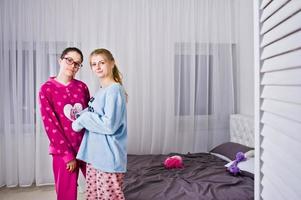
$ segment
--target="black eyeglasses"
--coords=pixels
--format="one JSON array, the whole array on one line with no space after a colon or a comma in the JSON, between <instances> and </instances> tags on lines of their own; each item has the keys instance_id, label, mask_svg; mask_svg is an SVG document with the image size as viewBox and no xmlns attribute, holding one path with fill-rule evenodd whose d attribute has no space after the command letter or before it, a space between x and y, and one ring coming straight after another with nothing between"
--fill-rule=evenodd
<instances>
[{"instance_id":1,"label":"black eyeglasses","mask_svg":"<svg viewBox=\"0 0 301 200\"><path fill-rule=\"evenodd\" d=\"M83 66L81 63L76 62L70 57L66 57L62 58L65 59L67 64L70 65L74 65L74 67L79 69L80 68Z\"/></svg>"}]
</instances>

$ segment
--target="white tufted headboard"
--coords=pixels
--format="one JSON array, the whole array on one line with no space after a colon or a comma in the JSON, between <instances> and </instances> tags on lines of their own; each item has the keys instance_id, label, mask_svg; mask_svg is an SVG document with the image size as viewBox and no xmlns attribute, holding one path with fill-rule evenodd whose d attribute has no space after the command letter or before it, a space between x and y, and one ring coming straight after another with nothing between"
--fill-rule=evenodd
<instances>
[{"instance_id":1,"label":"white tufted headboard","mask_svg":"<svg viewBox=\"0 0 301 200\"><path fill-rule=\"evenodd\" d=\"M245 115L239 114L235 114L230 116L230 138L231 142L234 142L242 144L250 147L254 147L254 120L252 117Z\"/></svg>"}]
</instances>

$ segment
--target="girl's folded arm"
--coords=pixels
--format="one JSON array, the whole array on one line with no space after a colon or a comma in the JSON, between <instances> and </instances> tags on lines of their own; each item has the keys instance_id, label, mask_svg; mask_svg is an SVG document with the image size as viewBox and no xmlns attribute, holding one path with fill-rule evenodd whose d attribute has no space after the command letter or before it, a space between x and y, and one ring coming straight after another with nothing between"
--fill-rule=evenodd
<instances>
[{"instance_id":1,"label":"girl's folded arm","mask_svg":"<svg viewBox=\"0 0 301 200\"><path fill-rule=\"evenodd\" d=\"M117 131L121 124L123 120L123 113L125 110L125 106L122 99L120 92L116 93L109 94L106 98L106 100L105 104L106 104L104 112L106 114L102 115L102 116L94 112L83 112L75 122L75 126L78 127L82 127L90 131L91 132L102 134L109 134L109 135L113 134Z\"/></svg>"}]
</instances>

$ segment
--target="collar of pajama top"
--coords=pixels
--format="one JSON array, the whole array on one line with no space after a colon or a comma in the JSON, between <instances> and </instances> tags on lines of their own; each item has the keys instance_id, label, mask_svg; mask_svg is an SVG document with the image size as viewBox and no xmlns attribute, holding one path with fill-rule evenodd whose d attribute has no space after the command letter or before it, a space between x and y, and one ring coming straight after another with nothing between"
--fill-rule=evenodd
<instances>
[{"instance_id":1,"label":"collar of pajama top","mask_svg":"<svg viewBox=\"0 0 301 200\"><path fill-rule=\"evenodd\" d=\"M64 85L55 80L54 77L50 77L48 81L41 86L40 95L45 96L41 100L41 110L42 118L44 123L45 129L49 138L50 143L49 148L49 153L54 154L71 154L65 161L72 159L71 156L74 159L79 148L83 135L84 131L80 132L79 134L74 132L71 127L72 123L75 119L74 114L86 108L89 100L89 92L87 86L82 82L78 80L74 79L70 81L67 85ZM42 109L42 108L46 106L46 109ZM48 101L49 102L45 102L44 99Z\"/></svg>"},{"instance_id":2,"label":"collar of pajama top","mask_svg":"<svg viewBox=\"0 0 301 200\"><path fill-rule=\"evenodd\" d=\"M95 168L105 172L116 172L121 173L126 172L127 156L126 144L127 140L126 106L126 99L123 87L120 84L116 83L104 88L100 88L92 98L89 103L89 109L81 114L79 118L73 123L73 127L84 128L86 129L86 131L78 153L77 158L91 164Z\"/></svg>"}]
</instances>

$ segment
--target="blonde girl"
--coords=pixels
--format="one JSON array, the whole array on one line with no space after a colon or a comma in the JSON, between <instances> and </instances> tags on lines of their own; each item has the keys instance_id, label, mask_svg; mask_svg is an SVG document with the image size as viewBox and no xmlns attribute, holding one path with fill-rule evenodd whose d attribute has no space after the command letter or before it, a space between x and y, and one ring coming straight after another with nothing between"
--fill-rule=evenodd
<instances>
[{"instance_id":1,"label":"blonde girl","mask_svg":"<svg viewBox=\"0 0 301 200\"><path fill-rule=\"evenodd\" d=\"M109 50L103 49L95 49L90 55L90 63L92 70L99 79L100 83L100 88L90 100L88 109L82 112L73 123L72 126L75 131L79 131L84 128L86 129L85 134L78 153L77 158L87 163L86 182L87 183L86 198L91 199L115 200L124 199L122 188L127 162L127 150L126 146L127 140L126 100L126 94L123 87L120 73L115 63L114 57Z\"/></svg>"}]
</instances>

